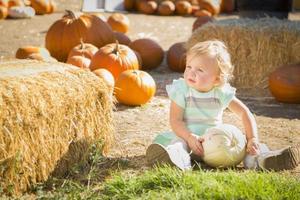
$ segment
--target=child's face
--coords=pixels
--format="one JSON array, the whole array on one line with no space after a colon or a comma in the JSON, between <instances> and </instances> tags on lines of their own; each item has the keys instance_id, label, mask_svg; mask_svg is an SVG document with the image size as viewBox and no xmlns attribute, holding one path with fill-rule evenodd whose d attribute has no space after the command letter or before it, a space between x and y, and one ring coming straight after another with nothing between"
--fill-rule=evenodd
<instances>
[{"instance_id":1,"label":"child's face","mask_svg":"<svg viewBox=\"0 0 300 200\"><path fill-rule=\"evenodd\" d=\"M218 67L216 58L212 56L208 55L194 56L189 56L188 54L187 58L187 62L186 67L184 74L184 78L187 84L191 87L201 92L206 92L210 91L213 87L218 85L220 82L220 72Z\"/></svg>"}]
</instances>

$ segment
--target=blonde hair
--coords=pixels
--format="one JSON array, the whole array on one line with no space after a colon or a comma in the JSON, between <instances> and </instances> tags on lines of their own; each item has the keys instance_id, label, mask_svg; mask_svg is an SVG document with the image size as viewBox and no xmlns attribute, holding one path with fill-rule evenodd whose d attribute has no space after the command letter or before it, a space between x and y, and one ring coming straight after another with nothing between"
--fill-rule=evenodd
<instances>
[{"instance_id":1,"label":"blonde hair","mask_svg":"<svg viewBox=\"0 0 300 200\"><path fill-rule=\"evenodd\" d=\"M233 74L234 66L232 65L230 55L226 46L222 41L216 40L210 40L208 41L200 42L196 44L191 48L187 51L187 56L192 56L192 58L196 56L204 55L208 55L213 56L216 58L218 66L220 70L220 74L221 84L227 83L228 82L233 78Z\"/></svg>"}]
</instances>

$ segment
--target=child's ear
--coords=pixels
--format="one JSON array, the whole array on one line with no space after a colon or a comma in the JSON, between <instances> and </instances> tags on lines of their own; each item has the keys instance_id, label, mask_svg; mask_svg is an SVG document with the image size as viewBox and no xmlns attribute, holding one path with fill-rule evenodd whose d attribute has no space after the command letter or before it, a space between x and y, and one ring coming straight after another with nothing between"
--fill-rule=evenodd
<instances>
[{"instance_id":1,"label":"child's ear","mask_svg":"<svg viewBox=\"0 0 300 200\"><path fill-rule=\"evenodd\" d=\"M220 86L222 82L221 79L221 77L219 76L217 76L215 81L214 86Z\"/></svg>"}]
</instances>

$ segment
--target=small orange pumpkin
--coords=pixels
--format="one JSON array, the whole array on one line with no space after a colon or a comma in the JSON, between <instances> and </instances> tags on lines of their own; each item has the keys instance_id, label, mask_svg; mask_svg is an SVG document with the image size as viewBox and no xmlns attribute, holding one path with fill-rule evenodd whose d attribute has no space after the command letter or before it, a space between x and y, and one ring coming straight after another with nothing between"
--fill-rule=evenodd
<instances>
[{"instance_id":1,"label":"small orange pumpkin","mask_svg":"<svg viewBox=\"0 0 300 200\"><path fill-rule=\"evenodd\" d=\"M50 0L31 0L31 7L33 7L36 12L36 14L40 15L53 13L56 8L56 5L54 1Z\"/></svg>"},{"instance_id":2,"label":"small orange pumpkin","mask_svg":"<svg viewBox=\"0 0 300 200\"><path fill-rule=\"evenodd\" d=\"M80 56L85 57L89 59L91 59L98 50L98 48L92 44L88 43L85 43L81 40L80 44L71 49L71 50L68 55L68 58L74 56Z\"/></svg>"},{"instance_id":3,"label":"small orange pumpkin","mask_svg":"<svg viewBox=\"0 0 300 200\"><path fill-rule=\"evenodd\" d=\"M180 15L188 15L192 13L192 6L190 2L186 1L177 1L175 5L176 9L176 13Z\"/></svg>"},{"instance_id":4,"label":"small orange pumpkin","mask_svg":"<svg viewBox=\"0 0 300 200\"><path fill-rule=\"evenodd\" d=\"M107 70L103 68L98 68L100 69L97 69L93 71L91 71L99 77L103 78L103 79L108 86L108 87L112 89L114 88L115 82L113 75Z\"/></svg>"},{"instance_id":5,"label":"small orange pumpkin","mask_svg":"<svg viewBox=\"0 0 300 200\"><path fill-rule=\"evenodd\" d=\"M145 38L141 38L143 39L138 39L134 41L130 44L130 48L131 48L139 53L142 59L143 66L142 67L143 70L151 69L155 68L159 66L163 60L164 56L164 52L161 46L155 41L151 39Z\"/></svg>"},{"instance_id":6,"label":"small orange pumpkin","mask_svg":"<svg viewBox=\"0 0 300 200\"><path fill-rule=\"evenodd\" d=\"M119 32L124 33L128 32L129 28L130 22L128 18L128 17L123 14L119 13L115 13L108 17L107 23L111 26L111 27L114 31L118 31Z\"/></svg>"},{"instance_id":7,"label":"small orange pumpkin","mask_svg":"<svg viewBox=\"0 0 300 200\"><path fill-rule=\"evenodd\" d=\"M125 45L122 45L117 42L115 43L109 44L99 49L93 57L91 61L90 67L91 71L93 71L99 68L104 68L111 72L115 79L116 80L120 74L121 73L126 70L131 69L139 69L138 59L137 58L134 52L130 48Z\"/></svg>"},{"instance_id":8,"label":"small orange pumpkin","mask_svg":"<svg viewBox=\"0 0 300 200\"><path fill-rule=\"evenodd\" d=\"M9 0L8 3L8 8L15 6L24 6L24 2L21 0Z\"/></svg>"},{"instance_id":9,"label":"small orange pumpkin","mask_svg":"<svg viewBox=\"0 0 300 200\"><path fill-rule=\"evenodd\" d=\"M157 2L153 1L154 0L149 1L145 0L142 0L139 4L139 12L143 13L144 14L154 14L157 10L158 7Z\"/></svg>"},{"instance_id":10,"label":"small orange pumpkin","mask_svg":"<svg viewBox=\"0 0 300 200\"><path fill-rule=\"evenodd\" d=\"M180 42L172 45L169 49L167 53L167 61L168 65L171 70L179 72L183 72L185 70L186 64L186 50L184 46L185 42Z\"/></svg>"},{"instance_id":11,"label":"small orange pumpkin","mask_svg":"<svg viewBox=\"0 0 300 200\"><path fill-rule=\"evenodd\" d=\"M83 56L75 55L73 56L68 57L67 62L65 63L71 64L80 68L87 69L89 69L89 64L90 66L91 60L88 58Z\"/></svg>"},{"instance_id":12,"label":"small orange pumpkin","mask_svg":"<svg viewBox=\"0 0 300 200\"><path fill-rule=\"evenodd\" d=\"M115 95L118 101L119 102L126 105L132 106L136 106L141 105L146 103L154 96L156 89L156 85L154 80L151 75L144 71L138 70L127 70L123 72L122 72L116 82L115 87Z\"/></svg>"},{"instance_id":13,"label":"small orange pumpkin","mask_svg":"<svg viewBox=\"0 0 300 200\"><path fill-rule=\"evenodd\" d=\"M281 102L290 103L300 103L300 64L294 65L288 65L279 67L272 72L269 77L269 88L272 94L275 98L277 100Z\"/></svg>"},{"instance_id":14,"label":"small orange pumpkin","mask_svg":"<svg viewBox=\"0 0 300 200\"><path fill-rule=\"evenodd\" d=\"M175 6L173 2L169 0L168 0L161 2L158 7L158 13L163 16L173 15L171 14L173 14L175 10Z\"/></svg>"},{"instance_id":15,"label":"small orange pumpkin","mask_svg":"<svg viewBox=\"0 0 300 200\"><path fill-rule=\"evenodd\" d=\"M49 52L46 48L42 47L30 46L23 46L25 47L20 47L16 52L16 58L20 59L24 59L28 58L28 56L34 53L36 53L40 54L44 57L50 57L50 53Z\"/></svg>"}]
</instances>

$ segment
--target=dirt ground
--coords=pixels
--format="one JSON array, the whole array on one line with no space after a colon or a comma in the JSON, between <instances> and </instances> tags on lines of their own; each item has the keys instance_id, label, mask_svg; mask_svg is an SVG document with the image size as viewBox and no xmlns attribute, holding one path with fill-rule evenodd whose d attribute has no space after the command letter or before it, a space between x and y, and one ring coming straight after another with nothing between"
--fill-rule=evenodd
<instances>
[{"instance_id":1,"label":"dirt ground","mask_svg":"<svg viewBox=\"0 0 300 200\"><path fill-rule=\"evenodd\" d=\"M147 104L140 107L129 107L121 105L117 105L114 113L116 124L116 130L115 134L116 142L109 153L110 157L118 159L124 159L128 161L133 169L142 169L147 168L145 157L145 150L157 134L170 129L168 122L169 101L166 95L165 89L165 85L171 82L174 78L179 78L181 74L170 71L167 66L165 61L156 69L148 72L154 77L157 84L157 91L155 97ZM295 144L300 142L300 105L284 104L276 102L267 90L257 92L238 88L237 95L247 105L254 114L257 121L259 133L261 141L265 143L272 149L276 149ZM55 14L40 16L36 16L31 19L22 19L18 20L8 19L0 21L0 61L13 58L18 47L26 45L39 45L44 46L46 32L52 23L61 17L64 9L80 10L81 4L76 0L57 0L58 4L58 10ZM156 39L166 52L173 43L187 40L191 34L192 24L196 18L175 16L170 17L150 16L130 13L126 14L129 18L131 23L128 35L132 40L142 37L150 37ZM225 122L234 124L241 128L241 122L230 112L226 111L224 117ZM297 13L292 13L289 19L296 20L300 20L300 15ZM235 18L239 15L219 16L218 19L227 18ZM293 173L300 174L300 168L299 167ZM104 13L108 17L111 13Z\"/></svg>"}]
</instances>

